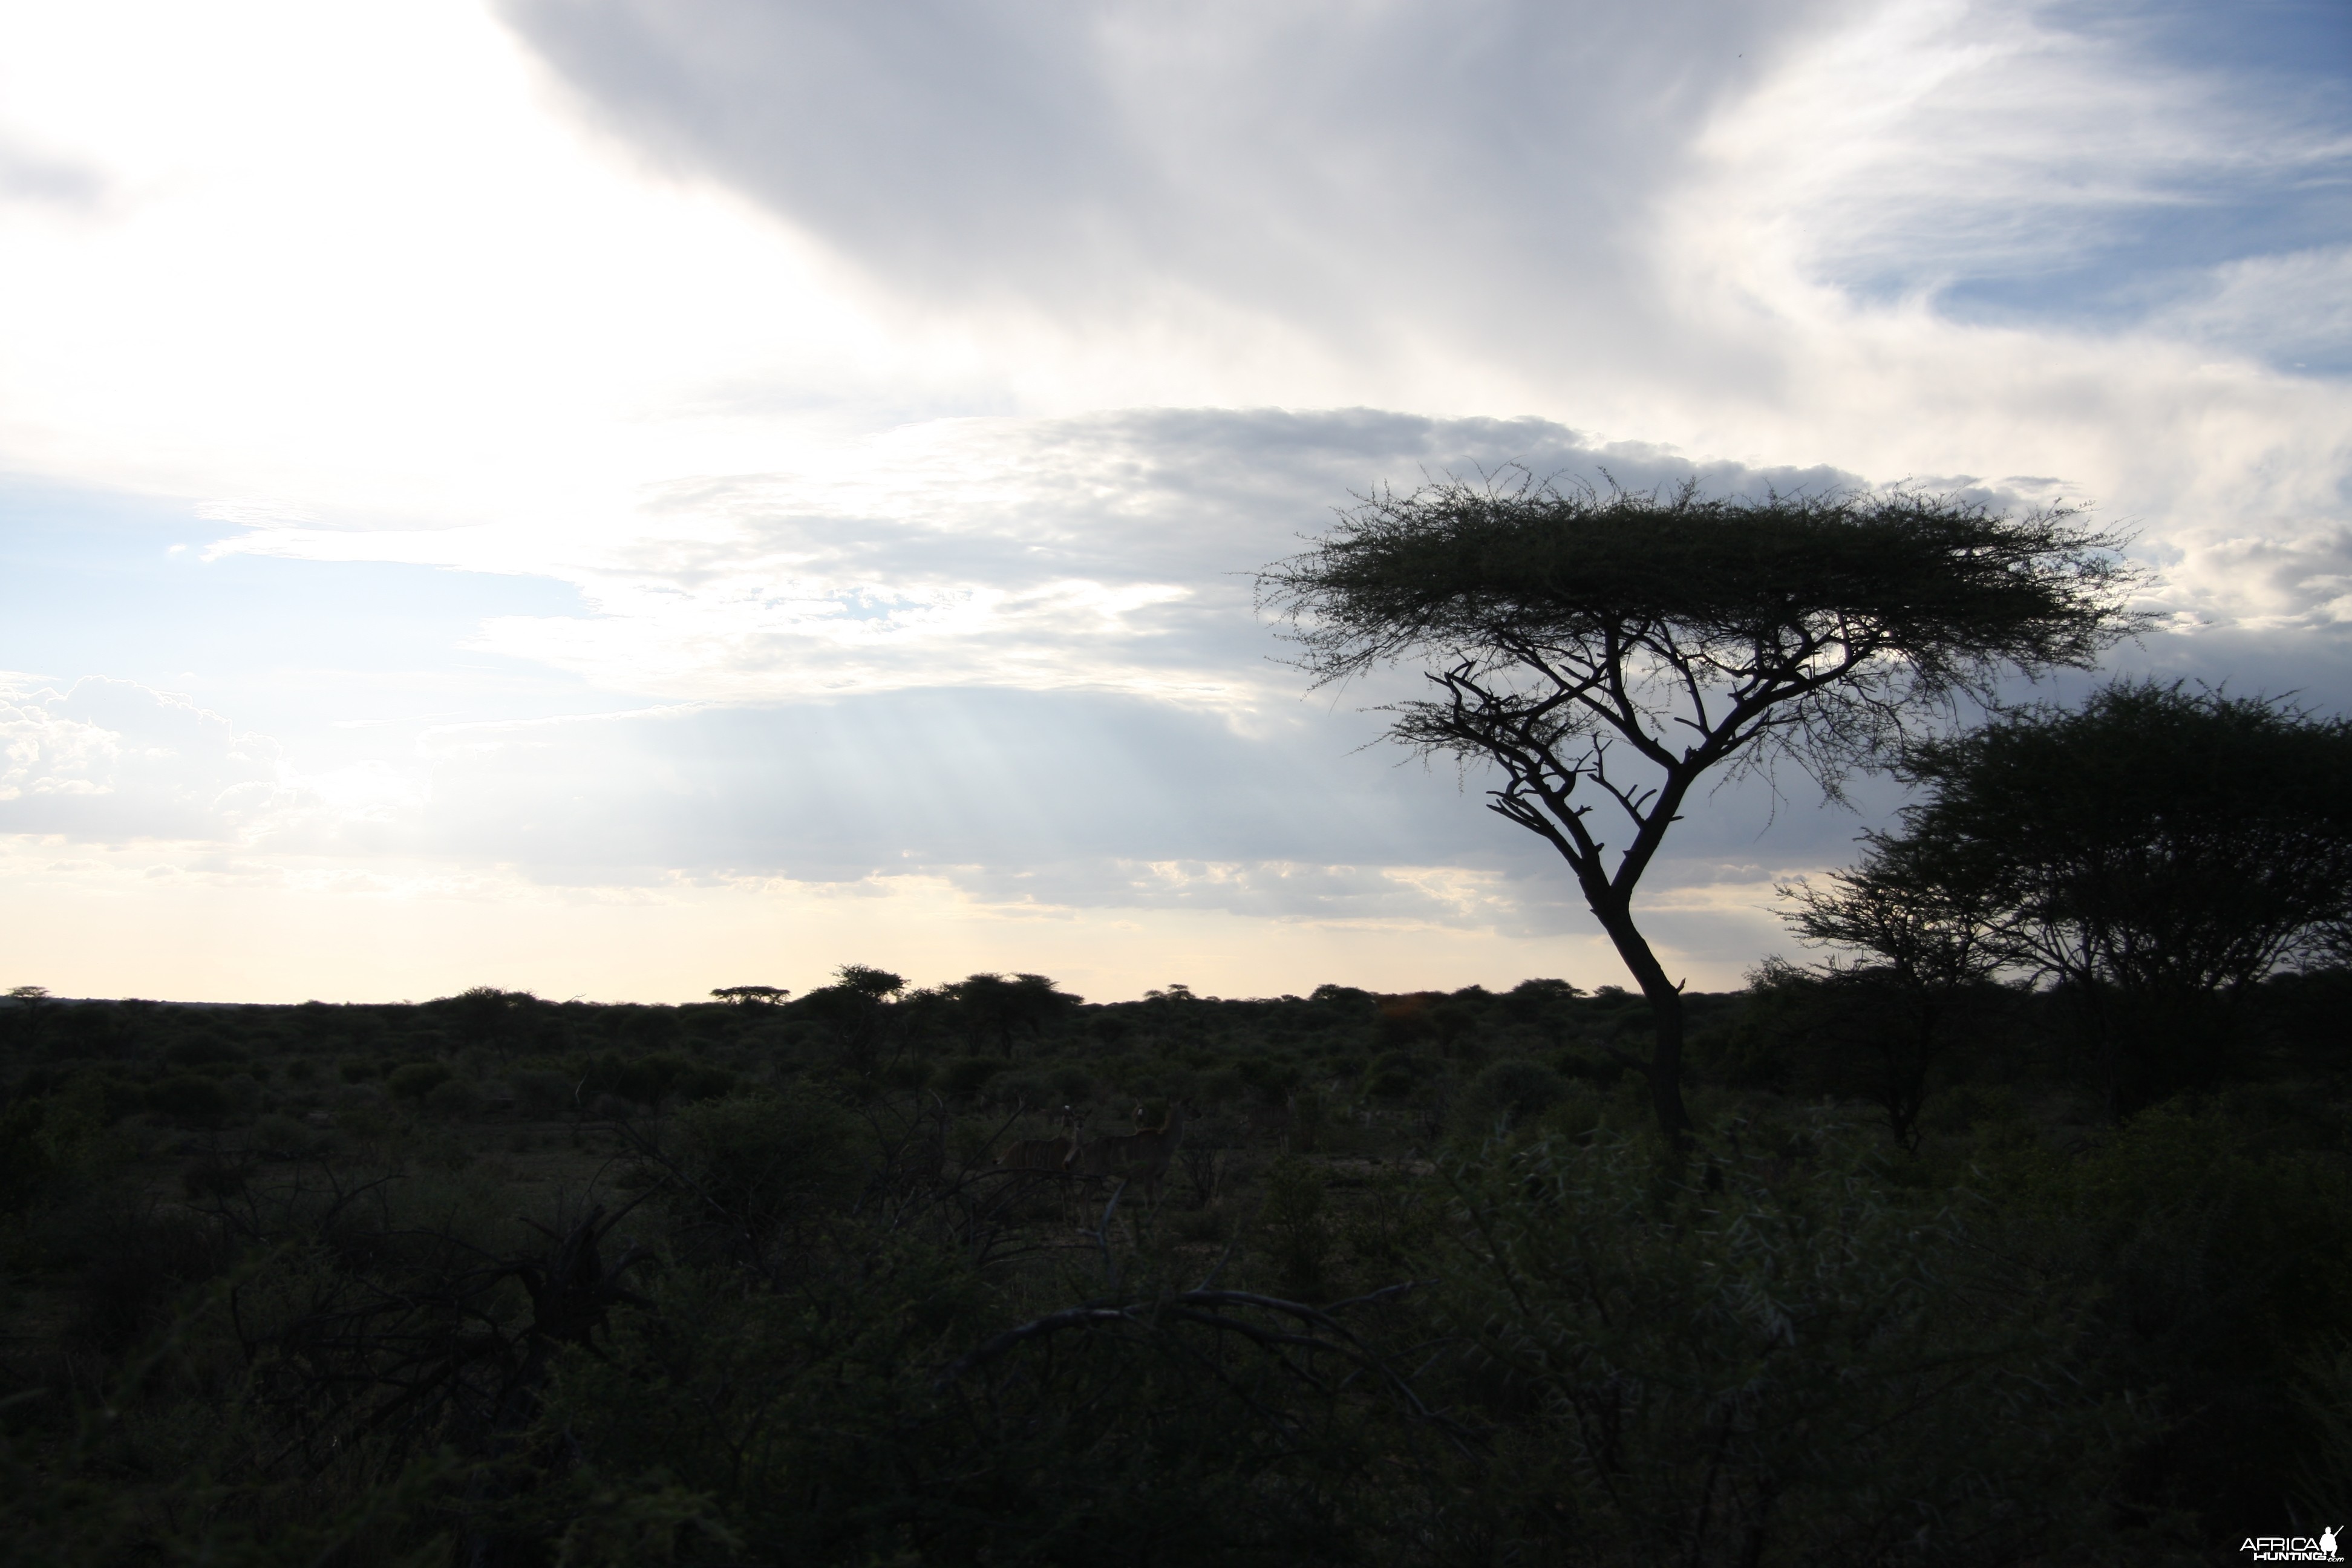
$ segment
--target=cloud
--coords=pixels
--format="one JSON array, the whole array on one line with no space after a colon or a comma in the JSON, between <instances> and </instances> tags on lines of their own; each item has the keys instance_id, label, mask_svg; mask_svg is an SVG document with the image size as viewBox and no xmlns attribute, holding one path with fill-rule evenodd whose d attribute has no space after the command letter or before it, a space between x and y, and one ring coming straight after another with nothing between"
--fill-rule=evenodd
<instances>
[{"instance_id":1,"label":"cloud","mask_svg":"<svg viewBox=\"0 0 2352 1568\"><path fill-rule=\"evenodd\" d=\"M82 163L38 151L4 131L0 131L0 202L81 213L94 212L108 195L108 184L102 174Z\"/></svg>"},{"instance_id":2,"label":"cloud","mask_svg":"<svg viewBox=\"0 0 2352 1568\"><path fill-rule=\"evenodd\" d=\"M2352 373L2352 246L2337 245L2237 259L2210 270L2152 311L2148 322L2156 331L2221 349L2240 348L2284 369L2337 375Z\"/></svg>"},{"instance_id":3,"label":"cloud","mask_svg":"<svg viewBox=\"0 0 2352 1568\"><path fill-rule=\"evenodd\" d=\"M1598 445L1631 436L1752 463L1822 464L1878 481L1959 471L2038 474L2138 531L2205 616L2269 616L2266 592L2210 574L2210 538L2262 538L2292 550L2352 521L2352 388L2341 379L2345 240L2352 226L2352 113L2324 68L2352 37L2341 6L2288 5L2210 25L2166 6L1971 3L1391 5L1351 10L1129 4L880 12L745 0L509 0L501 12L604 132L667 170L744 195L836 255L844 284L895 320L956 334L1028 411L1192 399L1537 411Z\"/></svg>"},{"instance_id":4,"label":"cloud","mask_svg":"<svg viewBox=\"0 0 2352 1568\"><path fill-rule=\"evenodd\" d=\"M1048 312L1125 308L1169 290L1202 294L1297 330L1353 331L1392 306L1399 279L1419 284L1413 304L1454 321L1523 331L1605 314L1580 303L1584 280L1624 278L1633 209L1679 164L1689 131L1832 5L1679 0L1654 6L1401 4L1328 10L1238 3L957 5L945 0L879 10L748 0L510 0L503 13L610 126L673 164L712 174L761 199L897 286L927 297L1018 300ZM1463 283L1500 268L1523 273L1501 297ZM1548 305L1528 321L1532 269L1538 258Z\"/></svg>"},{"instance_id":5,"label":"cloud","mask_svg":"<svg viewBox=\"0 0 2352 1568\"><path fill-rule=\"evenodd\" d=\"M135 683L102 678L82 679L63 693L17 681L0 689L0 832L41 834L99 843L146 839L213 840L229 837L273 805L280 775L276 745L266 738L236 731L227 720L186 700Z\"/></svg>"},{"instance_id":6,"label":"cloud","mask_svg":"<svg viewBox=\"0 0 2352 1568\"><path fill-rule=\"evenodd\" d=\"M1837 471L1694 463L1654 446L1596 442L1542 420L1447 420L1374 411L1138 410L1058 420L982 419L932 422L858 444L800 472L692 478L653 488L631 529L554 546L536 531L346 531L261 525L215 549L311 559L385 560L551 573L579 589L588 615L494 617L482 626L477 647L576 672L604 686L675 700L772 701L820 694L960 685L1145 693L1186 705L1249 708L1297 684L1267 661L1276 648L1251 606L1254 573L1329 524L1334 508L1383 482L1412 488L1428 478L1498 472L1515 463L1535 473L1645 489L1694 478L1717 491L1841 488L1859 481Z\"/></svg>"},{"instance_id":7,"label":"cloud","mask_svg":"<svg viewBox=\"0 0 2352 1568\"><path fill-rule=\"evenodd\" d=\"M1481 810L1478 779L1363 747L1377 721L1305 707L1250 717L1187 709L1127 693L972 689L888 691L786 705L672 707L624 714L432 728L410 753L313 772L216 714L130 682L89 679L68 692L23 690L1 712L0 831L66 845L151 845L165 868L218 882L386 890L394 883L449 890L492 874L597 895L687 883L886 887L914 879L1003 911L1196 910L1288 921L1496 930L1517 937L1579 932L1586 922L1573 889L1542 849ZM1744 790L1708 803L1652 876L1657 890L1761 880L1841 856L1855 819Z\"/></svg>"},{"instance_id":8,"label":"cloud","mask_svg":"<svg viewBox=\"0 0 2352 1568\"><path fill-rule=\"evenodd\" d=\"M1017 304L1068 325L1173 305L1263 320L1359 362L1430 341L1503 363L1550 350L1613 365L1727 350L1677 308L1676 284L1708 259L1692 227L1739 237L1752 278L1775 265L1869 300L1929 295L1975 319L2138 320L2217 268L2343 234L2352 117L2312 58L2352 41L2339 7L2285 7L2203 29L2157 6L1688 0L1664 5L1403 3L1346 11L1233 3L851 8L786 0L507 0L502 12L603 125L670 167L712 177L752 196L920 306ZM2302 48L2248 48L2284 31L2303 33Z\"/></svg>"},{"instance_id":9,"label":"cloud","mask_svg":"<svg viewBox=\"0 0 2352 1568\"><path fill-rule=\"evenodd\" d=\"M2205 28L2183 27L2182 7L1948 3L1863 7L1706 128L1715 222L1764 237L1803 274L1868 298L1927 297L1961 319L2126 325L2220 268L2344 232L2352 121L2325 72L2216 46L2209 31L2274 40L2293 5ZM2308 7L2313 47L2341 49L2352 37L2339 8Z\"/></svg>"}]
</instances>

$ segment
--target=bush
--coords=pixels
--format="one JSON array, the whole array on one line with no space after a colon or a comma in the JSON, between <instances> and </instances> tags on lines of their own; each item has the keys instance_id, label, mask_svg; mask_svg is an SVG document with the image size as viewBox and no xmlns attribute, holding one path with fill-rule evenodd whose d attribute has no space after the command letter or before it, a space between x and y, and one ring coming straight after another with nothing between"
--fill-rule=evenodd
<instances>
[{"instance_id":1,"label":"bush","mask_svg":"<svg viewBox=\"0 0 2352 1568\"><path fill-rule=\"evenodd\" d=\"M1522 1059L1506 1059L1493 1063L1477 1075L1457 1098L1452 1110L1453 1130L1457 1137L1474 1140L1492 1135L1498 1128L1508 1129L1532 1121L1567 1098L1570 1085L1559 1073L1538 1062Z\"/></svg>"},{"instance_id":2,"label":"bush","mask_svg":"<svg viewBox=\"0 0 2352 1568\"><path fill-rule=\"evenodd\" d=\"M530 1069L517 1072L511 1076L510 1083L518 1112L528 1117L542 1120L557 1116L576 1109L574 1099L576 1079L551 1070Z\"/></svg>"},{"instance_id":3,"label":"bush","mask_svg":"<svg viewBox=\"0 0 2352 1568\"><path fill-rule=\"evenodd\" d=\"M696 1068L687 1058L671 1053L657 1053L627 1059L607 1050L589 1061L583 1075L582 1099L592 1105L604 1096L651 1109L669 1096L674 1087Z\"/></svg>"},{"instance_id":4,"label":"bush","mask_svg":"<svg viewBox=\"0 0 2352 1568\"><path fill-rule=\"evenodd\" d=\"M149 1110L181 1123L203 1126L215 1125L227 1114L230 1105L229 1098L216 1080L184 1073L163 1079L149 1087L144 1098Z\"/></svg>"},{"instance_id":5,"label":"bush","mask_svg":"<svg viewBox=\"0 0 2352 1568\"><path fill-rule=\"evenodd\" d=\"M164 1062L169 1066L190 1068L227 1064L244 1064L247 1060L247 1053L236 1047L209 1036L196 1036L174 1041L163 1053Z\"/></svg>"},{"instance_id":6,"label":"bush","mask_svg":"<svg viewBox=\"0 0 2352 1568\"><path fill-rule=\"evenodd\" d=\"M1035 1110L1043 1110L1063 1102L1055 1100L1054 1086L1045 1075L1026 1072L1009 1072L1000 1074L987 1081L984 1096L990 1103L1007 1109L1021 1105Z\"/></svg>"},{"instance_id":7,"label":"bush","mask_svg":"<svg viewBox=\"0 0 2352 1568\"><path fill-rule=\"evenodd\" d=\"M302 1158L313 1152L320 1141L317 1131L290 1116L281 1113L263 1115L255 1124L249 1138L250 1148L267 1156L280 1159Z\"/></svg>"},{"instance_id":8,"label":"bush","mask_svg":"<svg viewBox=\"0 0 2352 1568\"><path fill-rule=\"evenodd\" d=\"M1398 1100L1410 1097L1421 1079L1420 1062L1407 1051L1391 1050L1380 1053L1365 1071L1363 1091L1369 1098Z\"/></svg>"},{"instance_id":9,"label":"bush","mask_svg":"<svg viewBox=\"0 0 2352 1568\"><path fill-rule=\"evenodd\" d=\"M1501 1560L1568 1532L1590 1561L1830 1563L2093 1561L2130 1448L2149 1426L2126 1402L2084 1389L2073 1359L2073 1324L2084 1301L2012 1259L2014 1237L1977 1234L1990 1217L1893 1194L1869 1179L1861 1139L1819 1127L1811 1138L1824 1152L1802 1166L1721 1156L1685 1175L1633 1143L1604 1139L1587 1148L1546 1140L1458 1171L1463 1210L1437 1236L1442 1317L1473 1352L1458 1363L1465 1391L1499 1422L1489 1494Z\"/></svg>"},{"instance_id":10,"label":"bush","mask_svg":"<svg viewBox=\"0 0 2352 1568\"><path fill-rule=\"evenodd\" d=\"M184 1191L192 1201L235 1196L246 1191L249 1173L247 1162L216 1151L201 1155L183 1171Z\"/></svg>"},{"instance_id":11,"label":"bush","mask_svg":"<svg viewBox=\"0 0 2352 1568\"><path fill-rule=\"evenodd\" d=\"M264 1091L258 1079L249 1073L237 1073L224 1079L221 1083L222 1090L233 1112L241 1117L252 1115L259 1110L264 1098Z\"/></svg>"},{"instance_id":12,"label":"bush","mask_svg":"<svg viewBox=\"0 0 2352 1568\"><path fill-rule=\"evenodd\" d=\"M1248 1090L1247 1081L1236 1067L1226 1066L1206 1073L1200 1079L1195 1091L1201 1101L1213 1106L1228 1105L1242 1099Z\"/></svg>"},{"instance_id":13,"label":"bush","mask_svg":"<svg viewBox=\"0 0 2352 1568\"><path fill-rule=\"evenodd\" d=\"M563 1563L1024 1563L1278 1564L1290 1568L1433 1562L1425 1539L1398 1528L1405 1551L1381 1549L1391 1498L1419 1496L1411 1467L1369 1447L1347 1395L1318 1399L1328 1386L1175 1311L1029 1342L942 1390L935 1380L944 1347L971 1342L984 1294L961 1259L885 1246L866 1267L854 1310L815 1310L794 1292L724 1290L709 1276L673 1272L654 1283L661 1311L616 1322L609 1353L564 1357L550 1396L544 1442L581 1457L557 1496L538 1500L544 1539L562 1539Z\"/></svg>"},{"instance_id":14,"label":"bush","mask_svg":"<svg viewBox=\"0 0 2352 1568\"><path fill-rule=\"evenodd\" d=\"M422 1098L425 1107L437 1116L455 1121L469 1120L480 1116L485 1105L484 1096L474 1085L462 1079L451 1078L433 1086Z\"/></svg>"},{"instance_id":15,"label":"bush","mask_svg":"<svg viewBox=\"0 0 2352 1568\"><path fill-rule=\"evenodd\" d=\"M2020 1218L2039 1216L2042 1267L2098 1297L2093 1348L2111 1387L2158 1391L2168 1429L2136 1454L2132 1500L2150 1510L2186 1509L2202 1514L2214 1533L2258 1533L2292 1506L2298 1472L2325 1447L2327 1424L2296 1401L2309 1364L2339 1352L2352 1310L2352 1179L2340 1160L2245 1147L2247 1129L2231 1117L2163 1106L2145 1112L2087 1152L2063 1159L2030 1143L1980 1152L1981 1168Z\"/></svg>"},{"instance_id":16,"label":"bush","mask_svg":"<svg viewBox=\"0 0 2352 1568\"><path fill-rule=\"evenodd\" d=\"M934 1085L942 1095L951 1100L966 1100L976 1097L982 1087L1004 1066L1001 1060L988 1058L968 1057L941 1063L933 1075Z\"/></svg>"},{"instance_id":17,"label":"bush","mask_svg":"<svg viewBox=\"0 0 2352 1568\"><path fill-rule=\"evenodd\" d=\"M190 1288L218 1275L234 1254L225 1235L194 1215L160 1208L130 1206L117 1199L102 1198L52 1221L50 1252L70 1267L72 1282L66 1334L68 1342L104 1352L121 1352L165 1321L177 1300Z\"/></svg>"},{"instance_id":18,"label":"bush","mask_svg":"<svg viewBox=\"0 0 2352 1568\"><path fill-rule=\"evenodd\" d=\"M1266 1229L1278 1288L1288 1297L1313 1300L1325 1291L1335 1236L1328 1213L1325 1179L1321 1170L1295 1155L1283 1155L1267 1169L1261 1220Z\"/></svg>"},{"instance_id":19,"label":"bush","mask_svg":"<svg viewBox=\"0 0 2352 1568\"><path fill-rule=\"evenodd\" d=\"M840 1108L806 1090L797 1089L782 1094L740 1094L688 1106L677 1114L673 1139L662 1157L675 1184L675 1211L699 1250L764 1268L797 1229L827 1202L839 1199L861 1186L867 1173L854 1156L859 1125Z\"/></svg>"},{"instance_id":20,"label":"bush","mask_svg":"<svg viewBox=\"0 0 2352 1568\"><path fill-rule=\"evenodd\" d=\"M679 1101L688 1103L722 1098L734 1091L738 1086L738 1079L733 1073L713 1066L697 1065L685 1071L672 1086L671 1093Z\"/></svg>"},{"instance_id":21,"label":"bush","mask_svg":"<svg viewBox=\"0 0 2352 1568\"><path fill-rule=\"evenodd\" d=\"M43 1141L38 1136L48 1108L45 1100L20 1100L0 1113L0 1215L15 1214L28 1206L46 1191L56 1173L56 1163Z\"/></svg>"},{"instance_id":22,"label":"bush","mask_svg":"<svg viewBox=\"0 0 2352 1568\"><path fill-rule=\"evenodd\" d=\"M453 1075L447 1066L438 1061L420 1061L407 1064L394 1069L386 1079L386 1088L394 1096L413 1100L421 1100L438 1086L450 1080Z\"/></svg>"}]
</instances>

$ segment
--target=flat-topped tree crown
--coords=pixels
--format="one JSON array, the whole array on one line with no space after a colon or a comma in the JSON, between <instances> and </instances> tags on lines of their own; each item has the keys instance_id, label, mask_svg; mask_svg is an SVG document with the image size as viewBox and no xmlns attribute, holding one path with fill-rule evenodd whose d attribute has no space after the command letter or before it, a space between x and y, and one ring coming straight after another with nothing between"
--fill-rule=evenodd
<instances>
[{"instance_id":1,"label":"flat-topped tree crown","mask_svg":"<svg viewBox=\"0 0 2352 1568\"><path fill-rule=\"evenodd\" d=\"M1504 485L1450 482L1366 498L1307 551L1260 574L1260 604L1287 620L1302 668L1319 687L1403 660L1424 664L1434 696L1392 705L1391 736L1414 748L1495 763L1505 776L1489 807L1549 840L1573 868L1588 901L1654 1006L1659 1042L1644 1070L1663 1129L1678 1140L1688 1127L1679 1099L1680 998L1633 921L1630 897L1700 774L1794 761L1833 795L1851 768L1889 756L1965 698L1987 699L2004 674L2085 667L2140 624L2122 604L2137 574L2116 555L2121 543L2062 507L2012 516L1973 500L1906 491L1712 499L1689 483L1669 493L1559 488L1523 475ZM1615 853L1596 835L1613 818L1631 835Z\"/></svg>"}]
</instances>

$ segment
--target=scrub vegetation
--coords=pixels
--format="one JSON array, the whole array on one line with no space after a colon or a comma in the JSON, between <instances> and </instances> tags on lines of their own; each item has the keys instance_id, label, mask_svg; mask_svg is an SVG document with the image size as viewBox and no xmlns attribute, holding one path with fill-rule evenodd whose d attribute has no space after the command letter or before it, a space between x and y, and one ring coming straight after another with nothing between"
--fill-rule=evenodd
<instances>
[{"instance_id":1,"label":"scrub vegetation","mask_svg":"<svg viewBox=\"0 0 2352 1568\"><path fill-rule=\"evenodd\" d=\"M1742 994L1686 995L1691 1148L1663 1139L1633 1054L1654 1026L1639 995L1537 979L1507 991L1218 1000L1172 985L1137 1003L1085 1005L1035 979L906 990L851 968L842 988L673 1007L585 1005L484 989L417 1005L208 1006L19 997L0 1009L5 1048L5 1561L30 1563L1973 1563L2209 1560L2213 1541L2312 1520L2346 1495L2352 1205L2343 972L2273 973L2212 1021L2215 1060L2194 1091L2113 1113L2105 1053L2062 988L1979 984L1898 1123L1886 1109L1902 998L1837 971L1770 968ZM1187 1110L1155 1208L1139 1188L996 1164L1013 1142L1118 1136Z\"/></svg>"}]
</instances>

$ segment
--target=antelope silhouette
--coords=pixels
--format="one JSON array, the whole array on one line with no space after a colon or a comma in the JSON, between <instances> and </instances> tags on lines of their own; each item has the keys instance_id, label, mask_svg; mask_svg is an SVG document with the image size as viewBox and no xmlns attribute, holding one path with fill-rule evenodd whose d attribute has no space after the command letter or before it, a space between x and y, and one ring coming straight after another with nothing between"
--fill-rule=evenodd
<instances>
[{"instance_id":1,"label":"antelope silhouette","mask_svg":"<svg viewBox=\"0 0 2352 1568\"><path fill-rule=\"evenodd\" d=\"M1078 1120L1070 1106L1065 1105L1057 1121L1065 1133L1053 1139L1015 1141L995 1163L1000 1169L1044 1173L1066 1176L1077 1144Z\"/></svg>"},{"instance_id":2,"label":"antelope silhouette","mask_svg":"<svg viewBox=\"0 0 2352 1568\"><path fill-rule=\"evenodd\" d=\"M1160 1184L1181 1141L1186 1111L1181 1100L1171 1100L1166 1119L1159 1128L1140 1128L1136 1133L1079 1142L1068 1167L1074 1175L1091 1181L1119 1179L1141 1184L1148 1203L1156 1206ZM1142 1113L1139 1106L1136 1113L1139 1123Z\"/></svg>"}]
</instances>

